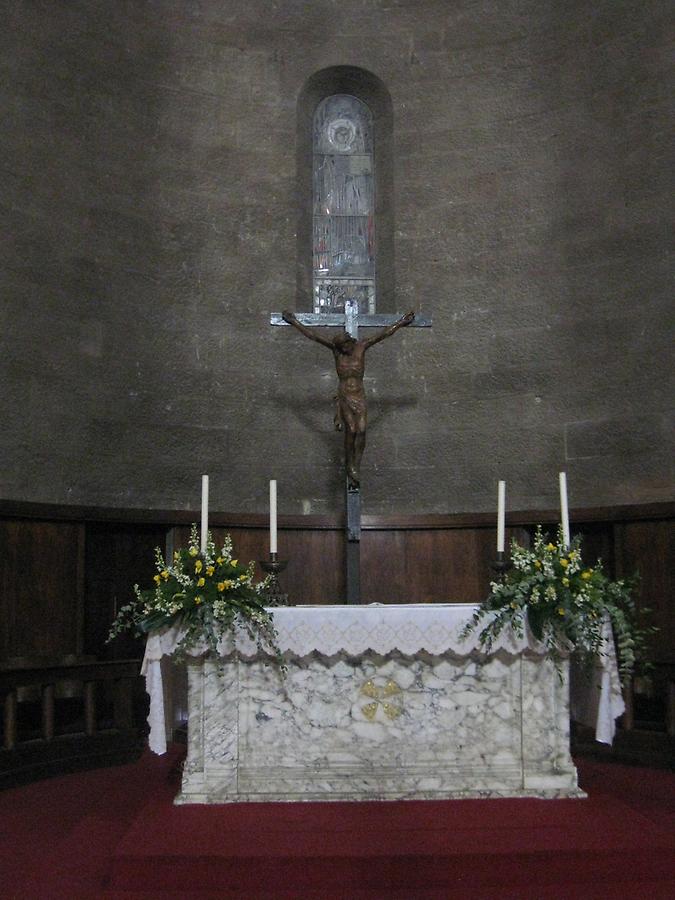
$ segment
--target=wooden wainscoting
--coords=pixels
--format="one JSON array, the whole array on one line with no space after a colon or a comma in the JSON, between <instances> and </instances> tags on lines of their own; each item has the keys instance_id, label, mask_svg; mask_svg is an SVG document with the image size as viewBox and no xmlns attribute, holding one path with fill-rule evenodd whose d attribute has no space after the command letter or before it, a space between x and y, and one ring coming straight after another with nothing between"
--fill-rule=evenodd
<instances>
[{"instance_id":1,"label":"wooden wainscoting","mask_svg":"<svg viewBox=\"0 0 675 900\"><path fill-rule=\"evenodd\" d=\"M3 518L0 522L0 661L15 657L54 657L83 653L82 634L84 606L84 564L85 526L83 522L53 521Z\"/></svg>"},{"instance_id":2,"label":"wooden wainscoting","mask_svg":"<svg viewBox=\"0 0 675 900\"><path fill-rule=\"evenodd\" d=\"M51 660L86 656L94 661L140 658L143 644L129 637L105 644L109 625L118 609L132 597L134 582L150 587L154 568L154 547L167 551L186 543L191 522L199 521L199 511L123 510L47 506L6 501L0 503L0 670L8 670L27 658L36 667ZM362 521L361 564L362 603L480 602L488 592L497 531L493 514L460 515L364 516ZM573 532L583 534L585 560L592 562L599 556L613 576L640 573L639 603L654 610L653 620L660 630L654 642L655 670L651 680L637 682L634 703L636 725L664 731L675 671L675 607L673 595L675 503L571 510ZM344 523L340 517L283 516L279 518L279 557L289 560L280 580L292 603L337 603L345 597L344 557L345 551ZM256 514L212 513L209 521L217 544L229 533L232 537L236 556L243 562L268 558L268 517ZM538 522L556 532L557 510L509 512L507 535L528 540Z\"/></svg>"},{"instance_id":3,"label":"wooden wainscoting","mask_svg":"<svg viewBox=\"0 0 675 900\"><path fill-rule=\"evenodd\" d=\"M495 556L495 533L493 521L468 523L466 517L421 516L400 521L392 517L371 517L363 519L361 544L361 583L362 603L395 603L480 602L487 594L492 573L491 564ZM338 520L325 517L279 517L278 558L288 560L288 566L280 578L294 604L321 604L342 603L346 594L344 563L346 545L343 526ZM212 524L211 529L217 546L227 533L232 537L235 554L244 563L268 558L269 541L266 520L254 516L233 517L229 525ZM172 538L176 547L187 545L189 526L178 526L173 529ZM519 526L507 533L527 540L527 531ZM259 576L265 574L257 567Z\"/></svg>"},{"instance_id":4,"label":"wooden wainscoting","mask_svg":"<svg viewBox=\"0 0 675 900\"><path fill-rule=\"evenodd\" d=\"M50 662L43 659L32 662L23 660L0 671L0 705L2 709L0 751L0 788L12 786L39 778L81 769L130 761L139 755L143 746L141 725L148 712L138 660L94 661L80 658Z\"/></svg>"}]
</instances>

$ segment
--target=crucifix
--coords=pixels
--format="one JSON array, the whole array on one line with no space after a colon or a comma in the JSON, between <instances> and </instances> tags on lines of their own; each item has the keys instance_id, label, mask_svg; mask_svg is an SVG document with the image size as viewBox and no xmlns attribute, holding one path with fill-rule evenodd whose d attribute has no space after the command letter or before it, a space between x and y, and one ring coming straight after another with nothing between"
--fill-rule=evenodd
<instances>
[{"instance_id":1,"label":"crucifix","mask_svg":"<svg viewBox=\"0 0 675 900\"><path fill-rule=\"evenodd\" d=\"M347 518L346 527L346 568L347 600L349 604L360 604L360 553L361 519L360 464L366 440L366 401L363 383L366 349L395 333L399 328L408 326L431 327L431 320L416 316L412 311L401 317L379 314L371 314L360 316L357 301L347 299L344 313L303 313L296 315L287 311L271 314L271 325L292 325L306 337L327 347L333 352L339 381L334 421L336 430L344 432L346 505ZM319 327L337 327L345 329L330 341L312 329ZM359 339L359 327L379 327L381 331L368 339Z\"/></svg>"}]
</instances>

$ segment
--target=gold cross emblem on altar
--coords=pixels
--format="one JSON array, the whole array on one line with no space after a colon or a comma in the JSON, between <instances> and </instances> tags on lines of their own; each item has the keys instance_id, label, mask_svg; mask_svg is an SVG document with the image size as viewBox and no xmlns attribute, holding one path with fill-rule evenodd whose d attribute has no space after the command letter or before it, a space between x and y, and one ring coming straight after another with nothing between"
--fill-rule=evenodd
<instances>
[{"instance_id":1,"label":"gold cross emblem on altar","mask_svg":"<svg viewBox=\"0 0 675 900\"><path fill-rule=\"evenodd\" d=\"M377 712L380 707L385 716L392 721L402 714L403 710L400 700L402 689L391 678L382 686L375 683L373 679L369 679L361 686L360 693L366 697L370 698L370 702L361 707L361 711L369 721L374 721Z\"/></svg>"}]
</instances>

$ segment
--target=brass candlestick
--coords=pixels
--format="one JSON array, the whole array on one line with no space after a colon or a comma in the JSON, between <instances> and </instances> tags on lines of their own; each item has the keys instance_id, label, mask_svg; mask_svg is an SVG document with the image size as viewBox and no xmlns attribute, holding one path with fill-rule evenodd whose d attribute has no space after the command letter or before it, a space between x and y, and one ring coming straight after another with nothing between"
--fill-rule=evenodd
<instances>
[{"instance_id":1,"label":"brass candlestick","mask_svg":"<svg viewBox=\"0 0 675 900\"><path fill-rule=\"evenodd\" d=\"M268 560L260 560L259 564L269 577L268 585L263 594L267 605L274 606L288 606L288 595L284 593L278 579L278 575L288 566L288 560L278 560L276 552L271 552Z\"/></svg>"},{"instance_id":2,"label":"brass candlestick","mask_svg":"<svg viewBox=\"0 0 675 900\"><path fill-rule=\"evenodd\" d=\"M512 566L510 559L506 558L504 551L498 551L496 560L491 563L491 566L497 575L501 576L505 574Z\"/></svg>"}]
</instances>

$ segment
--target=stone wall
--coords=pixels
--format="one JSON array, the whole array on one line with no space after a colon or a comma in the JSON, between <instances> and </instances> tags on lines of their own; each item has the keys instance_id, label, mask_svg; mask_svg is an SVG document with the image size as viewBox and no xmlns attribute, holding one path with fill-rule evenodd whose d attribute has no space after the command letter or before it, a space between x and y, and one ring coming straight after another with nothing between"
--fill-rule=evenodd
<instances>
[{"instance_id":1,"label":"stone wall","mask_svg":"<svg viewBox=\"0 0 675 900\"><path fill-rule=\"evenodd\" d=\"M371 417L363 473L363 510L370 513L480 511L494 508L497 478L507 479L509 507L537 509L556 505L557 470L567 469L573 507L672 499L672 436L668 416L672 396L670 262L672 191L670 124L669 3L650 0L558 3L554 0L339 0L152 2L12 0L2 40L2 299L0 497L33 501L138 507L197 508L201 472L211 474L213 506L223 510L265 511L268 477L279 479L281 512L321 513L341 509L340 437L332 431L334 375L330 353L286 328L269 327L269 313L288 307L310 309L297 287L298 208L297 104L308 79L327 66L350 65L373 72L390 92L393 113L392 180L394 195L395 306L433 316L433 329L409 329L369 351L367 378Z\"/></svg>"}]
</instances>

